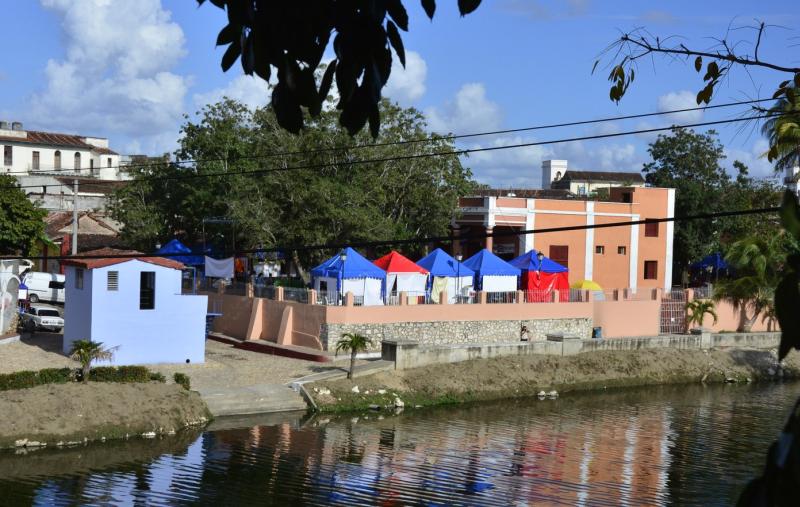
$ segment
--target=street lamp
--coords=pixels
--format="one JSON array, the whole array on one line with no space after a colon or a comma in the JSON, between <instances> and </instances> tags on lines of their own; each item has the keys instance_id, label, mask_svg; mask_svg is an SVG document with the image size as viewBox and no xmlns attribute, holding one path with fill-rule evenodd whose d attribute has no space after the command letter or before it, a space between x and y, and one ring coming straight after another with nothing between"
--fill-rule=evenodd
<instances>
[{"instance_id":1,"label":"street lamp","mask_svg":"<svg viewBox=\"0 0 800 507\"><path fill-rule=\"evenodd\" d=\"M342 250L339 255L339 259L341 262L341 266L339 278L339 282L340 296L342 303L344 302L343 278L346 259L347 259L347 255L346 250Z\"/></svg>"},{"instance_id":2,"label":"street lamp","mask_svg":"<svg viewBox=\"0 0 800 507\"><path fill-rule=\"evenodd\" d=\"M462 252L461 254L460 252L456 254L455 258L457 262L457 277L455 286L456 288L456 292L457 302L461 301L460 300L460 264L463 258Z\"/></svg>"}]
</instances>

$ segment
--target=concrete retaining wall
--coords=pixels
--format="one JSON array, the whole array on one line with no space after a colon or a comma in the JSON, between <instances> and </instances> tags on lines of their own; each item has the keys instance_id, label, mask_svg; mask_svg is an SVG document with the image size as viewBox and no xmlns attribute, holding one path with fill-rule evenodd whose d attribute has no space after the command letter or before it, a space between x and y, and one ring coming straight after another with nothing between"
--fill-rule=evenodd
<instances>
[{"instance_id":1,"label":"concrete retaining wall","mask_svg":"<svg viewBox=\"0 0 800 507\"><path fill-rule=\"evenodd\" d=\"M590 318L572 318L567 319L471 321L452 321L379 323L367 324L359 323L345 324L323 323L321 327L320 340L325 349L334 350L338 341L344 333L360 333L373 339L373 350L381 350L381 341L388 340L399 341L412 340L421 346L462 345L479 343L486 346L519 342L522 325L528 328L529 340L545 340L546 334L561 333L590 339L592 322Z\"/></svg>"},{"instance_id":2,"label":"concrete retaining wall","mask_svg":"<svg viewBox=\"0 0 800 507\"><path fill-rule=\"evenodd\" d=\"M698 335L670 335L646 337L622 338L607 340L584 339L574 336L549 336L547 340L530 342L484 344L425 346L413 340L383 340L382 345L382 359L395 362L395 369L406 369L435 364L445 364L477 359L486 359L496 357L540 354L545 355L570 355L605 350L632 350L666 348L698 350L717 347L740 347L769 349L776 348L780 340L780 333L763 332L763 333L710 334Z\"/></svg>"}]
</instances>

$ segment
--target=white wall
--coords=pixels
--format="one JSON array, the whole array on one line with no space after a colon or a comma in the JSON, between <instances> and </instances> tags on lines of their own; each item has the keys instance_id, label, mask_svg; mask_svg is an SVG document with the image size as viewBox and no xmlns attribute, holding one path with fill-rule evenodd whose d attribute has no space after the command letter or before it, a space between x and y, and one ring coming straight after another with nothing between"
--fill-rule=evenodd
<instances>
[{"instance_id":1,"label":"white wall","mask_svg":"<svg viewBox=\"0 0 800 507\"><path fill-rule=\"evenodd\" d=\"M76 152L81 154L81 175L86 177L93 175L101 178L114 180L118 179L119 154L101 154L90 150L71 147L52 147L22 143L4 140L0 142L0 147L9 146L13 147L11 166L5 166L4 157L0 159L0 171L17 173L36 172L32 167L32 155L34 151L39 151L39 171L51 171L55 170L54 159L56 150L61 152L61 171L72 173L74 166L74 156ZM94 172L90 172L90 160L94 160ZM110 159L112 168L108 169L108 159ZM4 153L3 149L0 154Z\"/></svg>"},{"instance_id":2,"label":"white wall","mask_svg":"<svg viewBox=\"0 0 800 507\"><path fill-rule=\"evenodd\" d=\"M63 353L69 353L73 341L85 339L92 339L91 327L92 323L92 270L84 270L84 280L83 289L75 289L75 266L65 266L65 295L63 345Z\"/></svg>"},{"instance_id":3,"label":"white wall","mask_svg":"<svg viewBox=\"0 0 800 507\"><path fill-rule=\"evenodd\" d=\"M184 363L187 359L194 363L204 363L205 345L205 320L207 309L207 296L181 296L181 271L136 260L131 261L91 270L93 285L91 304L91 340L101 342L107 347L119 347L115 353L114 364ZM140 273L144 271L155 271L155 308L151 310L139 310ZM118 291L107 291L107 277L109 271L118 271ZM65 327L71 318L72 314L65 314ZM67 287L71 284L68 270Z\"/></svg>"}]
</instances>

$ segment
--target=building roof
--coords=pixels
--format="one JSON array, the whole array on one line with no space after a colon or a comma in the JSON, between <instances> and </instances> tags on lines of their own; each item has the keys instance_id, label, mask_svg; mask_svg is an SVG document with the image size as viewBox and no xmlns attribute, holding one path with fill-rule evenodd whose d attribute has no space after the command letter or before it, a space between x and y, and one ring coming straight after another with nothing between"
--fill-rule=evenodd
<instances>
[{"instance_id":1,"label":"building roof","mask_svg":"<svg viewBox=\"0 0 800 507\"><path fill-rule=\"evenodd\" d=\"M75 258L62 261L62 264L80 267L87 269L95 269L123 263L133 260L137 260L151 264L174 269L181 269L185 266L177 261L161 257L135 257L144 253L133 250L123 250L105 247L95 250L84 252L82 256L90 256L94 258L75 259Z\"/></svg>"},{"instance_id":2,"label":"building roof","mask_svg":"<svg viewBox=\"0 0 800 507\"><path fill-rule=\"evenodd\" d=\"M567 170L560 180L554 181L553 184L562 181L580 181L603 182L621 182L644 183L645 181L640 172L603 171L583 171Z\"/></svg>"},{"instance_id":3,"label":"building roof","mask_svg":"<svg viewBox=\"0 0 800 507\"><path fill-rule=\"evenodd\" d=\"M87 193L110 194L117 189L123 187L129 183L123 180L99 180L95 178L85 177L63 176L56 176L55 180L71 189L76 179L78 180L79 193ZM69 172L69 169L64 170Z\"/></svg>"},{"instance_id":4,"label":"building roof","mask_svg":"<svg viewBox=\"0 0 800 507\"><path fill-rule=\"evenodd\" d=\"M566 199L576 197L566 189L500 189L490 188L478 190L474 193L476 196L505 197L511 197L512 193L514 197L525 198L552 199Z\"/></svg>"},{"instance_id":5,"label":"building roof","mask_svg":"<svg viewBox=\"0 0 800 507\"><path fill-rule=\"evenodd\" d=\"M115 237L119 235L120 229L120 224L114 221L105 215L100 213L85 211L78 213L78 235L85 235L110 236ZM66 234L71 234L72 230L72 211L64 211L62 212L50 212L45 218L45 232L49 239L59 238Z\"/></svg>"},{"instance_id":6,"label":"building roof","mask_svg":"<svg viewBox=\"0 0 800 507\"><path fill-rule=\"evenodd\" d=\"M27 133L26 137L6 136L0 134L0 141L4 141L27 144L33 144L47 146L52 146L83 149L97 152L101 154L110 154L115 155L118 153L110 149L92 145L86 142L84 137L76 135L26 130L18 132Z\"/></svg>"}]
</instances>

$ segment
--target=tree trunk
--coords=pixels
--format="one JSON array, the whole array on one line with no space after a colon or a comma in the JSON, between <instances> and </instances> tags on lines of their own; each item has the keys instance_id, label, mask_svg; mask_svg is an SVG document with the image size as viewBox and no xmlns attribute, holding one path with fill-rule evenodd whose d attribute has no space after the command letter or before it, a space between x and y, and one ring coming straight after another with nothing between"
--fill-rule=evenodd
<instances>
[{"instance_id":1,"label":"tree trunk","mask_svg":"<svg viewBox=\"0 0 800 507\"><path fill-rule=\"evenodd\" d=\"M751 332L753 326L758 316L758 312L754 312L753 316L749 318L746 318L743 327L742 331L747 333Z\"/></svg>"},{"instance_id":2,"label":"tree trunk","mask_svg":"<svg viewBox=\"0 0 800 507\"><path fill-rule=\"evenodd\" d=\"M89 382L90 365L86 364L88 365L83 366L82 369L82 381L85 382Z\"/></svg>"},{"instance_id":3,"label":"tree trunk","mask_svg":"<svg viewBox=\"0 0 800 507\"><path fill-rule=\"evenodd\" d=\"M303 268L300 262L300 260L296 250L292 252L292 261L299 275L305 284L309 284L311 280L309 274Z\"/></svg>"},{"instance_id":4,"label":"tree trunk","mask_svg":"<svg viewBox=\"0 0 800 507\"><path fill-rule=\"evenodd\" d=\"M347 377L348 379L352 379L353 372L355 365L356 355L356 351L354 348L351 352L350 368L349 368Z\"/></svg>"}]
</instances>

